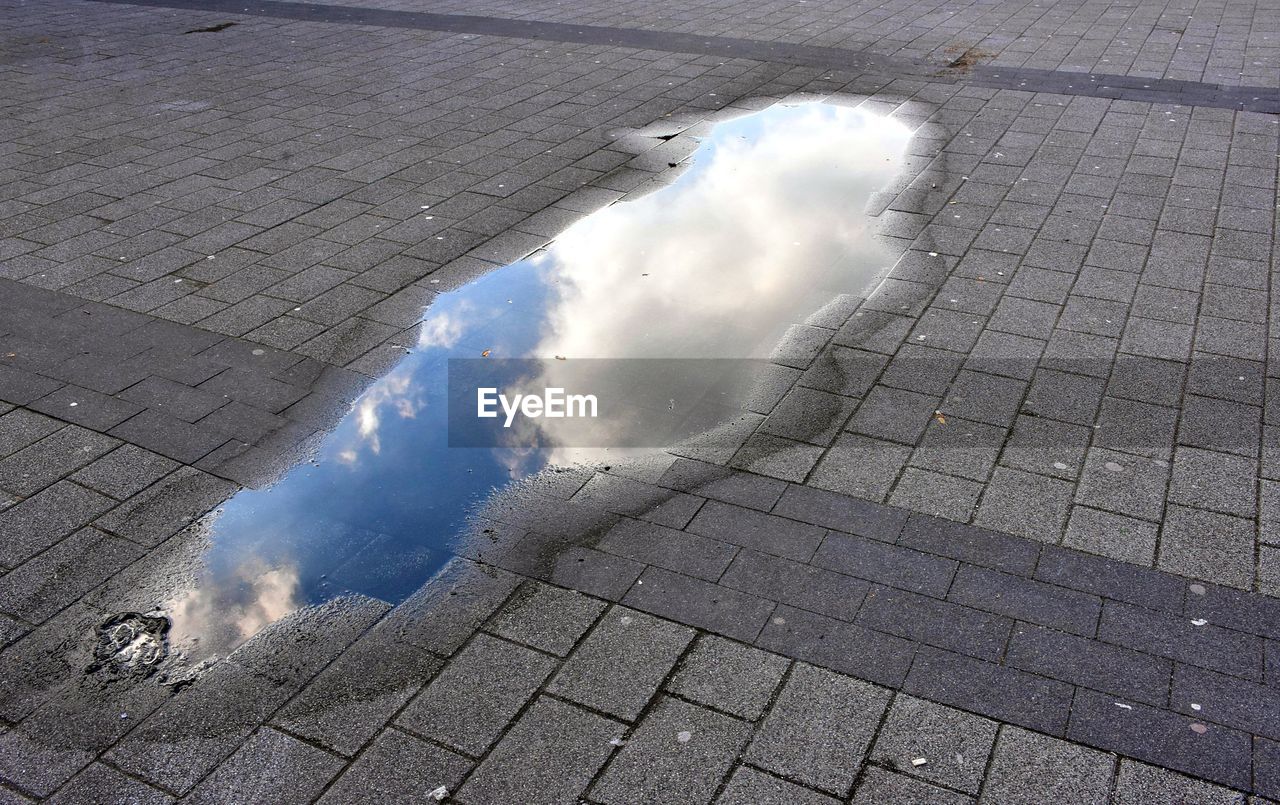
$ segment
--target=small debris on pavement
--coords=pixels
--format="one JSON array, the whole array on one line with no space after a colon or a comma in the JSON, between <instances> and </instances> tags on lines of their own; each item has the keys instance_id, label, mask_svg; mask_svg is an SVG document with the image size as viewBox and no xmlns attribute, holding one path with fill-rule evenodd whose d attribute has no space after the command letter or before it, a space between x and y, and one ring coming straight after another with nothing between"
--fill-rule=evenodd
<instances>
[{"instance_id":1,"label":"small debris on pavement","mask_svg":"<svg viewBox=\"0 0 1280 805\"><path fill-rule=\"evenodd\" d=\"M924 765L928 762L926 758L922 757L918 757L911 760L912 766L917 767Z\"/></svg>"},{"instance_id":2,"label":"small debris on pavement","mask_svg":"<svg viewBox=\"0 0 1280 805\"><path fill-rule=\"evenodd\" d=\"M1207 619L1201 618L1191 620L1192 625L1197 626L1203 626L1208 623Z\"/></svg>"}]
</instances>

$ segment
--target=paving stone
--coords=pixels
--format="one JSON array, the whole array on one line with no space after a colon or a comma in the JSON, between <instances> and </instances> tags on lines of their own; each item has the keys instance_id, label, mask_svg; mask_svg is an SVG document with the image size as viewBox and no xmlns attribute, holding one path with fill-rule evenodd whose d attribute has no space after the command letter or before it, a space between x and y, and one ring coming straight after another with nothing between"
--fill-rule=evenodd
<instances>
[{"instance_id":1,"label":"paving stone","mask_svg":"<svg viewBox=\"0 0 1280 805\"><path fill-rule=\"evenodd\" d=\"M911 514L898 540L901 545L929 553L950 557L965 562L999 569L1028 577L1034 570L1039 554L1039 545L995 531L969 526L922 514Z\"/></svg>"},{"instance_id":2,"label":"paving stone","mask_svg":"<svg viewBox=\"0 0 1280 805\"><path fill-rule=\"evenodd\" d=\"M1163 706L1167 697L1171 666L1169 660L1094 640L1074 636L1028 624L1017 624L1004 659L1007 665L1043 676L1117 695L1156 706Z\"/></svg>"},{"instance_id":3,"label":"paving stone","mask_svg":"<svg viewBox=\"0 0 1280 805\"><path fill-rule=\"evenodd\" d=\"M774 607L774 603L761 597L656 568L650 567L634 583L623 598L623 603L634 608L743 641L753 641Z\"/></svg>"},{"instance_id":4,"label":"paving stone","mask_svg":"<svg viewBox=\"0 0 1280 805\"><path fill-rule=\"evenodd\" d=\"M174 801L172 797L159 790L133 779L102 763L93 763L79 773L47 801L61 805L95 805L112 797L138 805L167 805Z\"/></svg>"},{"instance_id":5,"label":"paving stone","mask_svg":"<svg viewBox=\"0 0 1280 805\"><path fill-rule=\"evenodd\" d=\"M1254 548L1254 530L1251 522L1242 518L1178 506L1169 505L1162 529L1158 566L1163 570L1195 578L1200 578L1247 590L1252 586L1254 571L1252 552Z\"/></svg>"},{"instance_id":6,"label":"paving stone","mask_svg":"<svg viewBox=\"0 0 1280 805\"><path fill-rule=\"evenodd\" d=\"M775 703L743 757L754 765L842 797L847 795L889 700L888 692L872 685L804 664L796 664Z\"/></svg>"},{"instance_id":7,"label":"paving stone","mask_svg":"<svg viewBox=\"0 0 1280 805\"><path fill-rule=\"evenodd\" d=\"M67 481L61 481L14 505L0 511L0 531L7 536L0 550L0 565L13 567L52 545L65 536L77 530L115 505L111 499Z\"/></svg>"},{"instance_id":8,"label":"paving stone","mask_svg":"<svg viewBox=\"0 0 1280 805\"><path fill-rule=\"evenodd\" d=\"M851 620L860 605L869 586L865 581L780 558L745 550L738 554L733 563L719 580L720 585L846 620Z\"/></svg>"},{"instance_id":9,"label":"paving stone","mask_svg":"<svg viewBox=\"0 0 1280 805\"><path fill-rule=\"evenodd\" d=\"M143 552L136 544L98 532L92 528L85 528L67 537L47 550L0 577L0 610L31 623L43 622L137 559Z\"/></svg>"},{"instance_id":10,"label":"paving stone","mask_svg":"<svg viewBox=\"0 0 1280 805\"><path fill-rule=\"evenodd\" d=\"M835 805L838 801L830 797L770 775L748 766L739 766L734 773L716 801L718 805Z\"/></svg>"},{"instance_id":11,"label":"paving stone","mask_svg":"<svg viewBox=\"0 0 1280 805\"><path fill-rule=\"evenodd\" d=\"M1185 582L1162 572L1092 556L1076 551L1047 547L1042 553L1034 577L1057 585L1168 612L1181 612L1185 589Z\"/></svg>"},{"instance_id":12,"label":"paving stone","mask_svg":"<svg viewBox=\"0 0 1280 805\"><path fill-rule=\"evenodd\" d=\"M123 500L149 486L177 468L178 464L170 459L132 445L125 444L96 460L71 476L71 480L119 500Z\"/></svg>"},{"instance_id":13,"label":"paving stone","mask_svg":"<svg viewBox=\"0 0 1280 805\"><path fill-rule=\"evenodd\" d=\"M936 646L946 648L994 662L1001 658L1013 624L1006 618L995 616L973 609L890 588L876 587L871 590L858 615L857 623L887 633Z\"/></svg>"},{"instance_id":14,"label":"paving stone","mask_svg":"<svg viewBox=\"0 0 1280 805\"><path fill-rule=\"evenodd\" d=\"M513 641L561 656L567 655L577 641L591 626L604 608L604 603L571 590L565 590L532 581L517 592L490 623L489 627L494 633Z\"/></svg>"},{"instance_id":15,"label":"paving stone","mask_svg":"<svg viewBox=\"0 0 1280 805\"><path fill-rule=\"evenodd\" d=\"M1151 522L1080 506L1073 506L1063 542L1065 546L1135 564L1150 565L1154 563L1157 542L1158 526Z\"/></svg>"},{"instance_id":16,"label":"paving stone","mask_svg":"<svg viewBox=\"0 0 1280 805\"><path fill-rule=\"evenodd\" d=\"M761 648L885 685L900 686L910 667L917 645L911 641L842 621L780 605L754 644Z\"/></svg>"},{"instance_id":17,"label":"paving stone","mask_svg":"<svg viewBox=\"0 0 1280 805\"><path fill-rule=\"evenodd\" d=\"M310 803L344 765L341 758L265 727L255 733L241 748L196 787L186 799L191 802L221 803L239 801L270 801L278 803Z\"/></svg>"},{"instance_id":18,"label":"paving stone","mask_svg":"<svg viewBox=\"0 0 1280 805\"><path fill-rule=\"evenodd\" d=\"M867 580L939 597L944 596L958 565L952 560L926 554L907 548L889 545L855 536L829 532L813 561L815 565Z\"/></svg>"},{"instance_id":19,"label":"paving stone","mask_svg":"<svg viewBox=\"0 0 1280 805\"><path fill-rule=\"evenodd\" d=\"M989 720L900 693L894 700L869 756L873 762L954 789L976 795L982 783L988 758L996 737L997 725ZM912 763L920 757L928 761L918 766Z\"/></svg>"},{"instance_id":20,"label":"paving stone","mask_svg":"<svg viewBox=\"0 0 1280 805\"><path fill-rule=\"evenodd\" d=\"M1202 733L1192 730L1193 719L1134 703L1128 709L1117 705L1114 696L1079 689L1073 707L1068 739L1108 751L1115 752L1236 788L1248 788L1250 781L1250 738L1246 735L1224 727L1211 727Z\"/></svg>"},{"instance_id":21,"label":"paving stone","mask_svg":"<svg viewBox=\"0 0 1280 805\"><path fill-rule=\"evenodd\" d=\"M894 541L907 518L907 512L819 489L791 484L786 488L772 510L774 514L829 528L885 541Z\"/></svg>"},{"instance_id":22,"label":"paving stone","mask_svg":"<svg viewBox=\"0 0 1280 805\"><path fill-rule=\"evenodd\" d=\"M430 582L426 584L389 614L382 627L392 630L404 642L442 656L449 656L500 606L519 584L518 577L498 569L480 565L465 559L454 559Z\"/></svg>"},{"instance_id":23,"label":"paving stone","mask_svg":"<svg viewBox=\"0 0 1280 805\"><path fill-rule=\"evenodd\" d=\"M637 718L693 638L693 630L615 605L608 611L595 628L574 652L551 681L548 692L629 721Z\"/></svg>"},{"instance_id":24,"label":"paving stone","mask_svg":"<svg viewBox=\"0 0 1280 805\"><path fill-rule=\"evenodd\" d=\"M914 695L965 709L998 720L1057 735L1064 733L1073 689L1065 684L938 649L921 647L902 690Z\"/></svg>"},{"instance_id":25,"label":"paving stone","mask_svg":"<svg viewBox=\"0 0 1280 805\"><path fill-rule=\"evenodd\" d=\"M395 641L392 630L376 628L356 642L275 715L272 722L294 734L323 745L344 755L352 756L389 721L392 717L441 667L442 661L421 650Z\"/></svg>"},{"instance_id":26,"label":"paving stone","mask_svg":"<svg viewBox=\"0 0 1280 805\"><path fill-rule=\"evenodd\" d=\"M1000 732L981 801L1016 803L1042 802L1049 798L1075 802L1104 803L1108 802L1115 760L1106 754L1057 739L1013 727L1005 727Z\"/></svg>"},{"instance_id":27,"label":"paving stone","mask_svg":"<svg viewBox=\"0 0 1280 805\"><path fill-rule=\"evenodd\" d=\"M975 524L1040 541L1054 543L1058 542L1067 518L1073 486L1064 481L1001 467L996 469L988 483L975 519Z\"/></svg>"},{"instance_id":28,"label":"paving stone","mask_svg":"<svg viewBox=\"0 0 1280 805\"><path fill-rule=\"evenodd\" d=\"M318 801L328 805L373 799L379 802L411 804L424 802L441 786L453 792L471 767L470 762L461 756L393 729L388 729L379 734L366 751L362 753Z\"/></svg>"},{"instance_id":29,"label":"paving stone","mask_svg":"<svg viewBox=\"0 0 1280 805\"><path fill-rule=\"evenodd\" d=\"M552 804L577 800L613 750L610 743L620 739L625 728L621 724L547 697L540 697L522 716L476 770L459 793L461 801L480 803L501 803L520 802Z\"/></svg>"},{"instance_id":30,"label":"paving stone","mask_svg":"<svg viewBox=\"0 0 1280 805\"><path fill-rule=\"evenodd\" d=\"M214 667L195 684L162 706L104 755L104 759L121 769L167 790L182 794L233 753L264 719L288 697L288 691L229 662Z\"/></svg>"},{"instance_id":31,"label":"paving stone","mask_svg":"<svg viewBox=\"0 0 1280 805\"><path fill-rule=\"evenodd\" d=\"M754 722L762 715L789 664L784 658L712 635L701 635L668 685L668 689L682 697Z\"/></svg>"},{"instance_id":32,"label":"paving stone","mask_svg":"<svg viewBox=\"0 0 1280 805\"><path fill-rule=\"evenodd\" d=\"M910 448L857 435L841 435L819 462L807 482L816 487L871 501L883 501L888 495L898 475L907 462L911 452Z\"/></svg>"},{"instance_id":33,"label":"paving stone","mask_svg":"<svg viewBox=\"0 0 1280 805\"><path fill-rule=\"evenodd\" d=\"M600 549L641 562L655 565L712 581L720 577L739 549L733 545L655 524L625 519L608 532L596 546Z\"/></svg>"},{"instance_id":34,"label":"paving stone","mask_svg":"<svg viewBox=\"0 0 1280 805\"><path fill-rule=\"evenodd\" d=\"M437 677L398 716L396 723L414 732L471 755L478 756L491 746L507 723L536 692L554 669L556 663L545 655L486 635L477 635Z\"/></svg>"},{"instance_id":35,"label":"paving stone","mask_svg":"<svg viewBox=\"0 0 1280 805\"><path fill-rule=\"evenodd\" d=\"M114 440L75 426L68 426L15 453L0 461L0 487L21 496L31 495L111 450L119 443Z\"/></svg>"},{"instance_id":36,"label":"paving stone","mask_svg":"<svg viewBox=\"0 0 1280 805\"><path fill-rule=\"evenodd\" d=\"M750 725L736 719L668 697L663 697L647 715L592 788L590 798L607 804L636 802L669 803L709 803L722 780L751 736Z\"/></svg>"},{"instance_id":37,"label":"paving stone","mask_svg":"<svg viewBox=\"0 0 1280 805\"><path fill-rule=\"evenodd\" d=\"M1090 636L1094 634L1102 604L1101 600L1097 597L992 570L962 565L947 596L949 600L972 607L1008 616L1021 621L1037 623L1078 635Z\"/></svg>"},{"instance_id":38,"label":"paving stone","mask_svg":"<svg viewBox=\"0 0 1280 805\"><path fill-rule=\"evenodd\" d=\"M236 490L235 486L221 479L189 467L183 467L130 498L105 516L95 521L98 527L144 545L154 546L176 533L232 495Z\"/></svg>"},{"instance_id":39,"label":"paving stone","mask_svg":"<svg viewBox=\"0 0 1280 805\"><path fill-rule=\"evenodd\" d=\"M1191 620L1108 600L1104 605L1098 636L1103 641L1252 680L1260 680L1262 676L1262 643L1260 638L1227 630L1212 624L1195 625Z\"/></svg>"},{"instance_id":40,"label":"paving stone","mask_svg":"<svg viewBox=\"0 0 1280 805\"><path fill-rule=\"evenodd\" d=\"M788 485L779 480L757 476L702 462L679 458L664 471L658 481L659 485L731 504L768 511L778 500Z\"/></svg>"},{"instance_id":41,"label":"paving stone","mask_svg":"<svg viewBox=\"0 0 1280 805\"><path fill-rule=\"evenodd\" d=\"M1212 452L1181 446L1174 457L1173 470L1168 496L1169 502L1250 518L1255 515L1258 499L1255 491L1257 474L1256 464L1253 460L1229 454Z\"/></svg>"},{"instance_id":42,"label":"paving stone","mask_svg":"<svg viewBox=\"0 0 1280 805\"><path fill-rule=\"evenodd\" d=\"M1208 805L1243 805L1245 798L1243 794L1200 780L1196 780L1168 770L1121 757L1115 783L1112 801L1118 805L1136 805L1140 803L1156 801L1179 801L1204 803Z\"/></svg>"},{"instance_id":43,"label":"paving stone","mask_svg":"<svg viewBox=\"0 0 1280 805\"><path fill-rule=\"evenodd\" d=\"M803 562L809 560L823 538L824 529L709 500L700 510L688 527L690 532L714 539Z\"/></svg>"},{"instance_id":44,"label":"paving stone","mask_svg":"<svg viewBox=\"0 0 1280 805\"><path fill-rule=\"evenodd\" d=\"M1159 520L1162 514L1165 492L1170 474L1169 467L1150 460L1092 447L1088 453L1085 468L1075 495L1075 502L1114 513L1152 520Z\"/></svg>"},{"instance_id":45,"label":"paving stone","mask_svg":"<svg viewBox=\"0 0 1280 805\"><path fill-rule=\"evenodd\" d=\"M860 805L870 805L874 803L895 802L929 803L931 805L963 805L974 802L973 798L926 783L901 774L874 767L868 767L861 780L851 802Z\"/></svg>"}]
</instances>

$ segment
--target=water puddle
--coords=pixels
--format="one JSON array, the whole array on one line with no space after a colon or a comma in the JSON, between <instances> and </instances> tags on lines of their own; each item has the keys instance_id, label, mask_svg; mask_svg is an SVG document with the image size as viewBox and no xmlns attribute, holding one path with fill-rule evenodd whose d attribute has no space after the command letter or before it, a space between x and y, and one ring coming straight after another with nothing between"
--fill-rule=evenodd
<instances>
[{"instance_id":1,"label":"water puddle","mask_svg":"<svg viewBox=\"0 0 1280 805\"><path fill-rule=\"evenodd\" d=\"M495 490L545 469L608 456L611 434L598 434L595 450L552 446L536 449L449 447L446 423L446 381L449 359L565 358L564 365L580 359L663 358L767 358L782 334L839 293L860 293L893 260L872 237L872 219L863 213L868 202L901 168L910 133L901 123L854 108L811 102L773 108L719 124L701 141L688 168L674 183L646 197L604 208L570 227L544 250L436 298L412 350L391 372L368 389L324 442L313 462L299 465L269 490L244 490L225 505L213 524L210 547L194 584L167 603L172 646L190 659L222 653L298 607L353 591L396 603L414 591L450 558L450 546L472 509ZM681 420L673 435L688 436L715 423L703 419ZM653 377L655 399L678 397Z\"/></svg>"}]
</instances>

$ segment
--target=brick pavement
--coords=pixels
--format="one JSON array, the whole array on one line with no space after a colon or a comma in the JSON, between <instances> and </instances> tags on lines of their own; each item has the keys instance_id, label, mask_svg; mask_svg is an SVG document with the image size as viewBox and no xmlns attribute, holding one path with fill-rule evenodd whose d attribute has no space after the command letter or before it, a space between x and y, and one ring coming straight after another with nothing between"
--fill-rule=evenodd
<instances>
[{"instance_id":1,"label":"brick pavement","mask_svg":"<svg viewBox=\"0 0 1280 805\"><path fill-rule=\"evenodd\" d=\"M1274 102L1276 23L1251 5L990 7L698 5L672 16L651 5L467 6L482 22L377 17L325 22L80 2L16 7L2 47L7 112L0 149L0 400L0 565L0 796L24 797L353 801L371 788L414 801L443 784L465 801L832 800L1240 799L1226 787L1280 797L1273 713L1277 555L1274 540L1269 278L1274 259L1277 117L1233 108ZM667 136L798 91L856 95L918 127L912 168L876 211L904 255L869 301L843 299L792 331L777 393L713 443L681 447L661 461L600 474L568 473L544 489L493 502L489 532L459 548L464 558L402 606L348 598L279 622L181 689L85 670L94 626L110 613L152 608L189 573L205 546L197 519L243 485L271 479L404 349L433 294L539 246L579 215L661 181L667 162L644 157ZM752 40L756 60L727 55L673 34ZM602 28L570 34L518 20Z\"/></svg>"}]
</instances>

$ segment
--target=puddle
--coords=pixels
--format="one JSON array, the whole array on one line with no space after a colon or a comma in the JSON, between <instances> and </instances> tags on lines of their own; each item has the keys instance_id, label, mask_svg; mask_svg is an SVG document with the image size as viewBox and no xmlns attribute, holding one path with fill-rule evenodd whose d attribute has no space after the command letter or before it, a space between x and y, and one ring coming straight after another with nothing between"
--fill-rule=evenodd
<instances>
[{"instance_id":1,"label":"puddle","mask_svg":"<svg viewBox=\"0 0 1280 805\"><path fill-rule=\"evenodd\" d=\"M226 503L212 526L211 544L196 582L164 607L173 622L169 643L189 659L224 653L269 623L300 607L352 591L397 603L419 587L450 558L450 545L471 512L495 490L549 467L616 457L618 451L582 449L449 448L446 424L446 372L449 358L567 358L767 358L784 332L840 293L861 293L893 259L872 237L873 220L863 213L873 193L887 186L901 168L910 133L902 124L852 107L812 103L775 107L714 126L676 182L648 196L604 208L570 227L544 250L436 298L409 354L387 375L369 388L324 442L313 462L297 466L270 490L245 490ZM715 423L684 421L685 437ZM654 396L672 399L659 376ZM605 433L594 444L617 444Z\"/></svg>"}]
</instances>

